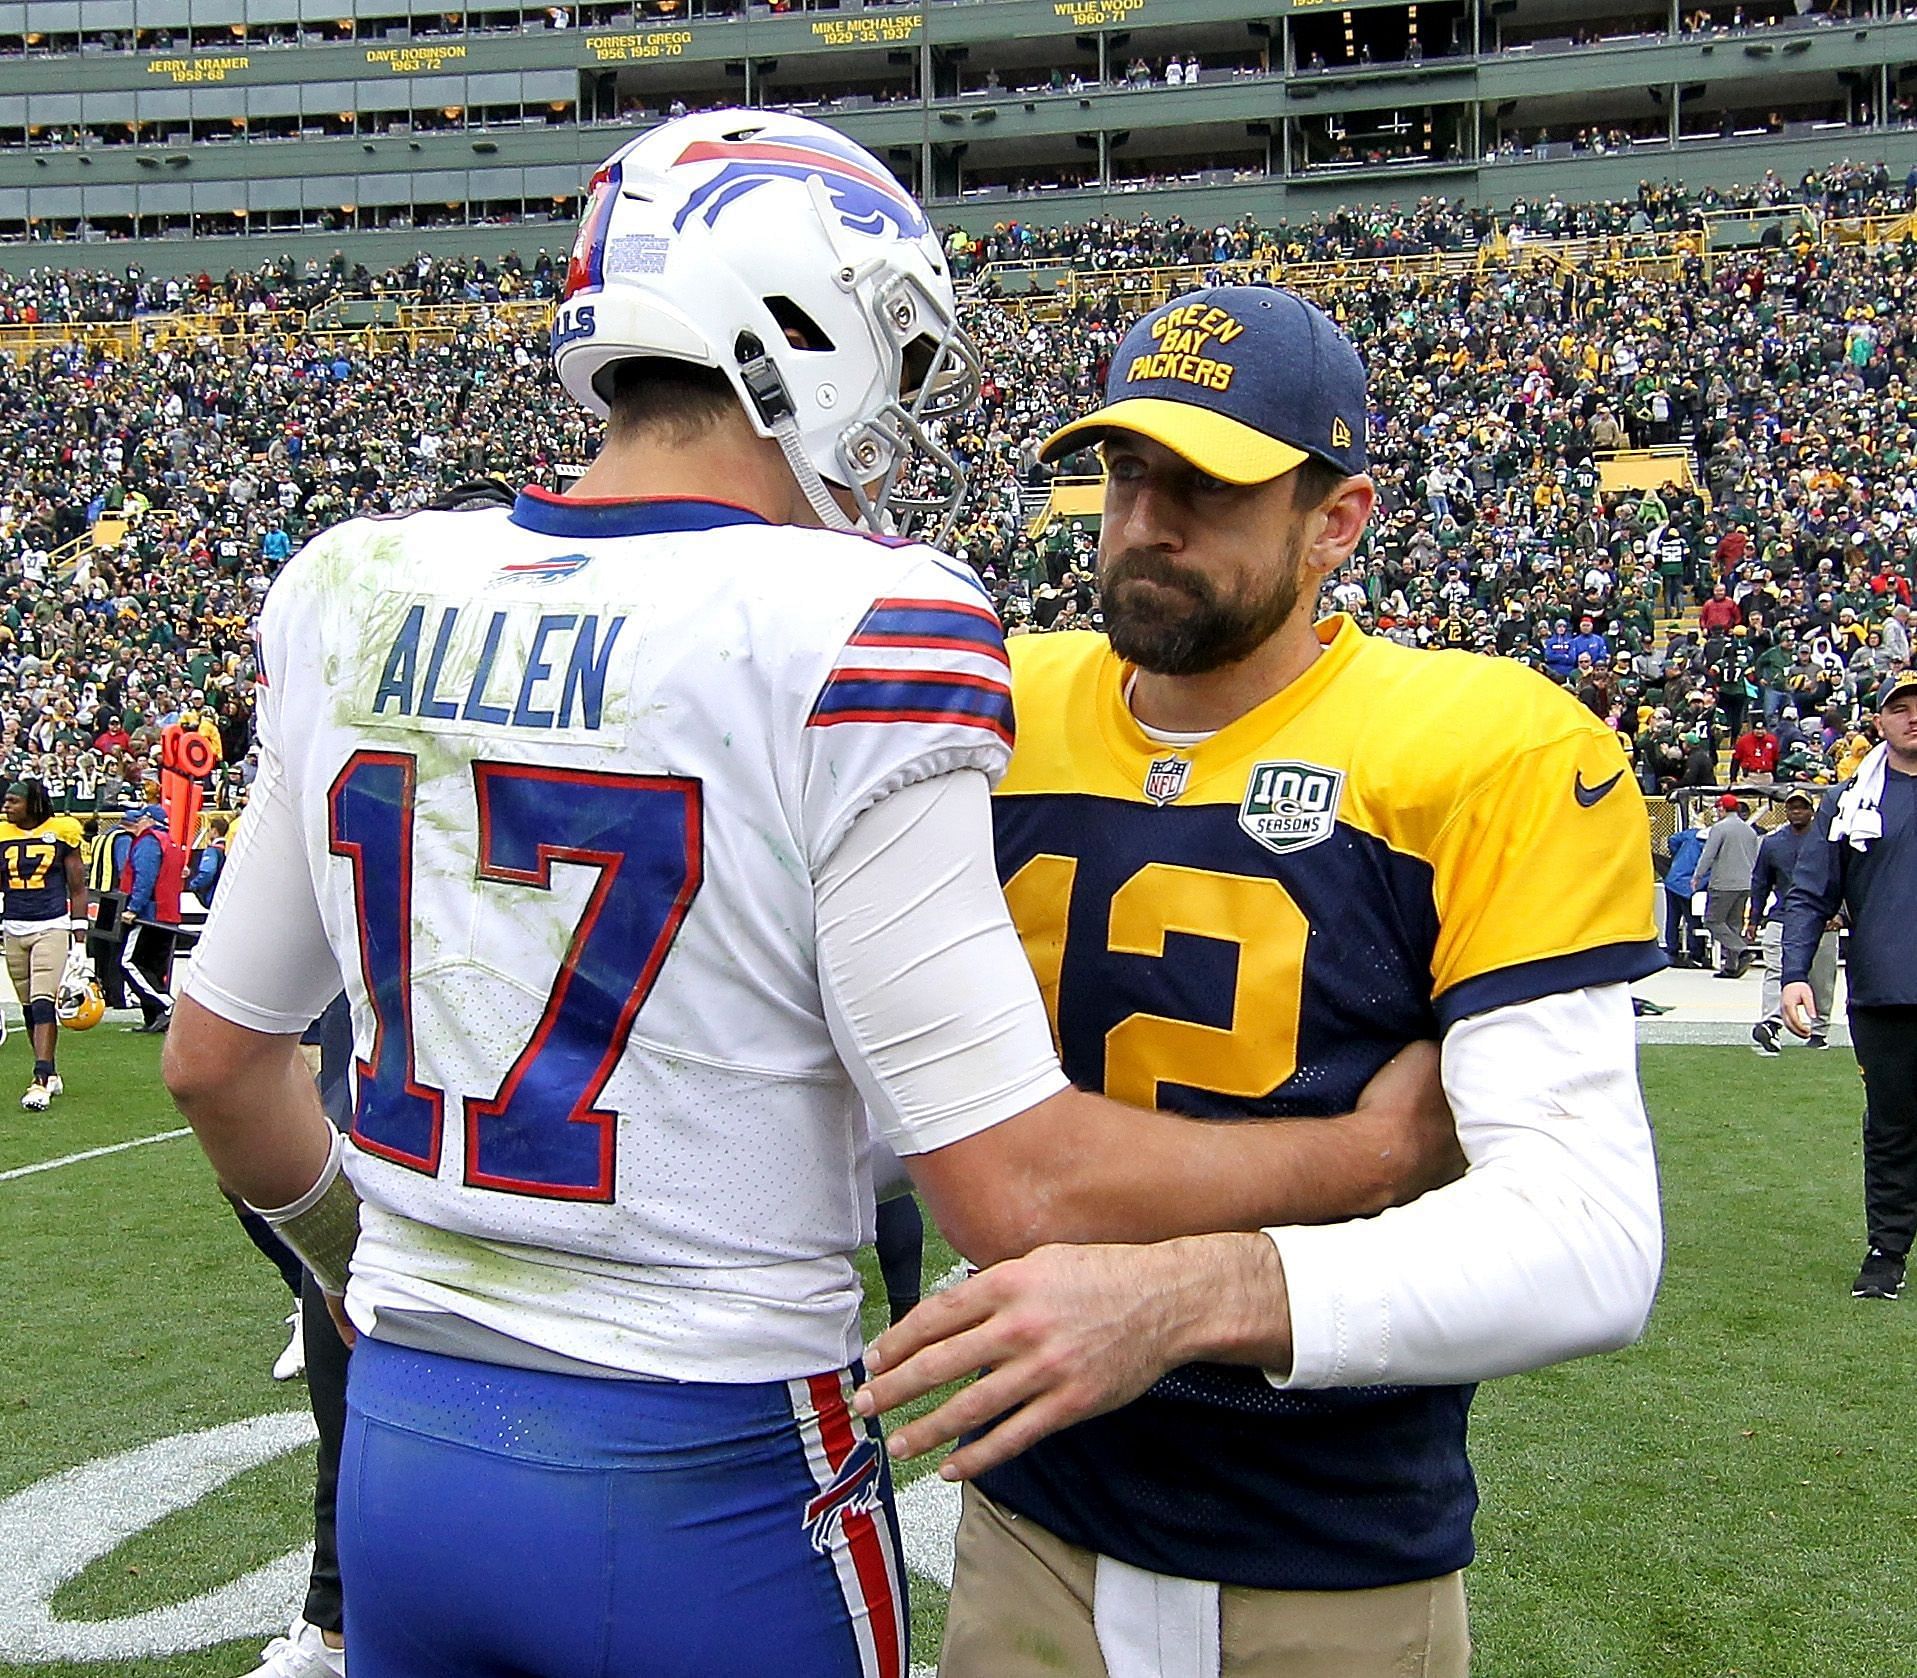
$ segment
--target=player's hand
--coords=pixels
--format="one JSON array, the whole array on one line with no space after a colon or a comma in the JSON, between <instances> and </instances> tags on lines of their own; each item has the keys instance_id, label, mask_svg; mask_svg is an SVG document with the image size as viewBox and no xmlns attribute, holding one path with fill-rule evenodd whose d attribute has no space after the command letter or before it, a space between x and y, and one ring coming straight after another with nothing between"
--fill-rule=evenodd
<instances>
[{"instance_id":1,"label":"player's hand","mask_svg":"<svg viewBox=\"0 0 1917 1678\"><path fill-rule=\"evenodd\" d=\"M1189 1261L1194 1242L1187 1240L1145 1245L1049 1245L994 1266L923 1302L879 1339L867 1355L870 1378L853 1399L861 1415L877 1415L982 1370L987 1372L932 1411L890 1433L886 1450L897 1460L915 1457L997 1420L995 1425L948 1458L938 1472L948 1480L966 1480L1013 1457L1053 1431L1126 1404L1191 1356L1195 1322L1212 1304Z\"/></svg>"},{"instance_id":2,"label":"player's hand","mask_svg":"<svg viewBox=\"0 0 1917 1678\"><path fill-rule=\"evenodd\" d=\"M1809 1038L1813 1033L1817 1016L1812 987L1807 983L1797 982L1784 986L1781 997L1781 1009L1784 1022L1792 1032L1802 1038Z\"/></svg>"},{"instance_id":3,"label":"player's hand","mask_svg":"<svg viewBox=\"0 0 1917 1678\"><path fill-rule=\"evenodd\" d=\"M1359 1096L1351 1121L1372 1131L1381 1150L1391 1154L1397 1189L1391 1204L1402 1204L1463 1174L1466 1163L1457 1139L1455 1124L1441 1082L1441 1050L1435 1042L1419 1041L1406 1046L1375 1074Z\"/></svg>"},{"instance_id":4,"label":"player's hand","mask_svg":"<svg viewBox=\"0 0 1917 1678\"><path fill-rule=\"evenodd\" d=\"M345 1300L343 1296L320 1290L330 1317L344 1344L350 1349L356 1342L357 1333L346 1313Z\"/></svg>"}]
</instances>

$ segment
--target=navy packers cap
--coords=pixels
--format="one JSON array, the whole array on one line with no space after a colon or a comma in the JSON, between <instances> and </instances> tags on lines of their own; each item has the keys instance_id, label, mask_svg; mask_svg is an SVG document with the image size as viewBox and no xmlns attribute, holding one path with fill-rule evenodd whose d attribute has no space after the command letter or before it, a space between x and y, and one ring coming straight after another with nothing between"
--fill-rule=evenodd
<instances>
[{"instance_id":1,"label":"navy packers cap","mask_svg":"<svg viewBox=\"0 0 1917 1678\"><path fill-rule=\"evenodd\" d=\"M1890 674L1879 688L1876 700L1876 708L1881 711L1902 694L1917 692L1917 668L1907 668Z\"/></svg>"},{"instance_id":2,"label":"navy packers cap","mask_svg":"<svg viewBox=\"0 0 1917 1678\"><path fill-rule=\"evenodd\" d=\"M1229 286L1202 289L1174 299L1136 322L1116 351L1107 381L1105 406L1053 433L1042 446L1041 459L1053 460L1115 432L1129 432L1160 443L1212 477L1235 484L1255 484L1282 476L1312 456L1352 476L1366 471L1366 375L1355 347L1325 313L1295 293L1274 287Z\"/></svg>"}]
</instances>

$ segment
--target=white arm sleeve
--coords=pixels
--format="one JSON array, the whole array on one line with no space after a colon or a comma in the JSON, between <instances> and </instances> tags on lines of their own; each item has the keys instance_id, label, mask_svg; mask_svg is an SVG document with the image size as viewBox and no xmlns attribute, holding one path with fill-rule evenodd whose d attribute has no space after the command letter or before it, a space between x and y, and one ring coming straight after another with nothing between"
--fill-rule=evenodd
<instances>
[{"instance_id":1,"label":"white arm sleeve","mask_svg":"<svg viewBox=\"0 0 1917 1678\"><path fill-rule=\"evenodd\" d=\"M277 752L263 747L261 764L202 936L195 949L183 993L227 1021L264 1034L301 1034L340 991L342 983L318 905L297 815Z\"/></svg>"},{"instance_id":2,"label":"white arm sleeve","mask_svg":"<svg viewBox=\"0 0 1917 1678\"><path fill-rule=\"evenodd\" d=\"M1660 1273L1662 1234L1653 1139L1637 1082L1635 1031L1629 988L1619 983L1547 997L1460 1021L1443 1040L1442 1077L1469 1168L1464 1178L1377 1217L1332 1225L1268 1230L1286 1269L1295 1360L1289 1377L1269 1376L1278 1388L1471 1382L1620 1347L1642 1334Z\"/></svg>"},{"instance_id":3,"label":"white arm sleeve","mask_svg":"<svg viewBox=\"0 0 1917 1678\"><path fill-rule=\"evenodd\" d=\"M994 874L988 781L983 771L963 768L896 790L860 814L816 873L817 959L828 1025L882 1141L907 1156L950 1145L1017 1114L1069 1086L1057 1058L1037 986Z\"/></svg>"}]
</instances>

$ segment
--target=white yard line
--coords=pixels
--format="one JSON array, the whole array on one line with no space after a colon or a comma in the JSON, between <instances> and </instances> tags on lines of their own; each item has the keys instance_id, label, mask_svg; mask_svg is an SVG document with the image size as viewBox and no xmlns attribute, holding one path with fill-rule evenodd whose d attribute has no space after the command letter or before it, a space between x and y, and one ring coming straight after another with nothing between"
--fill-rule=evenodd
<instances>
[{"instance_id":1,"label":"white yard line","mask_svg":"<svg viewBox=\"0 0 1917 1678\"><path fill-rule=\"evenodd\" d=\"M156 1143L177 1139L191 1134L190 1129L184 1127L133 1140L87 1150L45 1161L0 1171L0 1182L22 1178L81 1162L118 1153Z\"/></svg>"}]
</instances>

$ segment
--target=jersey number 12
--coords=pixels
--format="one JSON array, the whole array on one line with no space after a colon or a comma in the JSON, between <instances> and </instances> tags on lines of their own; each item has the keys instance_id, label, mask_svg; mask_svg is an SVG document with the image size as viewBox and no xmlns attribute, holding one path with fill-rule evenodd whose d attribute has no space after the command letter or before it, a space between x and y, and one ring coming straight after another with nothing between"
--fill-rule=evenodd
<instances>
[{"instance_id":1,"label":"jersey number 12","mask_svg":"<svg viewBox=\"0 0 1917 1678\"><path fill-rule=\"evenodd\" d=\"M465 1183L471 1186L557 1199L609 1203L614 1197L616 1114L596 1105L702 880L701 788L696 780L480 761L472 764L478 816L478 879L550 890L555 863L597 869L596 880L532 1035L490 1096L463 1096ZM330 849L353 869L362 979L375 1024L370 1056L359 1062L353 1137L369 1153L434 1175L439 1171L446 1091L418 1080L415 1067L411 937L417 766L408 753L358 752L344 767L329 792Z\"/></svg>"}]
</instances>

